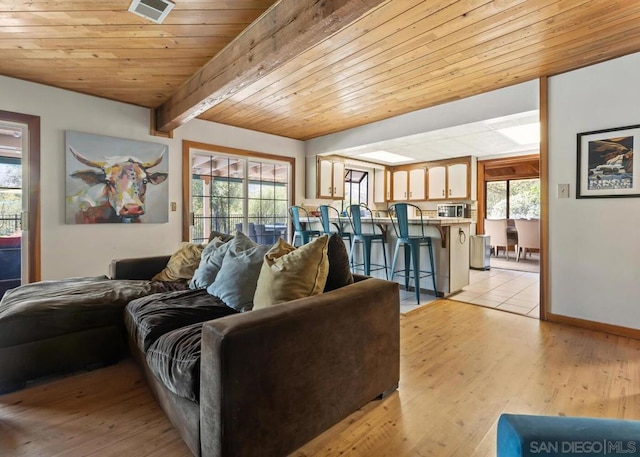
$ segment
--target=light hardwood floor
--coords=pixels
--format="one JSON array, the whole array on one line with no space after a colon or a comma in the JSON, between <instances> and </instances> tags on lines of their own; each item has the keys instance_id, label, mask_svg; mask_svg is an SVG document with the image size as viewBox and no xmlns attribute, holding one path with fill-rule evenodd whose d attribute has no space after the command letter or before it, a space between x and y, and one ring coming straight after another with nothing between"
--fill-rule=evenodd
<instances>
[{"instance_id":1,"label":"light hardwood floor","mask_svg":"<svg viewBox=\"0 0 640 457\"><path fill-rule=\"evenodd\" d=\"M501 412L554 415L570 415L640 419L640 341L544 322L513 314L442 299L401 319L401 378L399 391L384 400L372 402L295 452L293 456L443 456L475 457L495 455L496 423ZM189 452L156 405L133 362L125 361L114 366L45 383L0 397L0 456L137 456L190 456Z\"/></svg>"}]
</instances>

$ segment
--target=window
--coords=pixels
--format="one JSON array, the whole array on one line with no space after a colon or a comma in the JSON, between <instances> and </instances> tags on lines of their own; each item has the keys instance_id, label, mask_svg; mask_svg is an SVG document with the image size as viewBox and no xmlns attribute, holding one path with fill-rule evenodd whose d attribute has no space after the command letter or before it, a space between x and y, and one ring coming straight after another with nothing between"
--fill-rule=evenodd
<instances>
[{"instance_id":1,"label":"window","mask_svg":"<svg viewBox=\"0 0 640 457\"><path fill-rule=\"evenodd\" d=\"M190 199L191 223L188 238L193 242L206 242L211 231L235 234L239 230L260 244L273 244L279 236L286 239L288 228L288 209L291 199L290 177L293 169L293 159L282 157L282 161L270 158L277 156L254 157L247 151L238 151L241 155L200 150L190 150L189 158L191 182L191 195Z\"/></svg>"},{"instance_id":2,"label":"window","mask_svg":"<svg viewBox=\"0 0 640 457\"><path fill-rule=\"evenodd\" d=\"M22 171L21 160L18 158L0 157L0 236L9 236L19 231L21 227L20 222L22 207Z\"/></svg>"},{"instance_id":3,"label":"window","mask_svg":"<svg viewBox=\"0 0 640 457\"><path fill-rule=\"evenodd\" d=\"M514 180L494 181L486 183L486 208L487 218L492 219L502 219L506 218L513 219L528 219L540 217L540 180L537 178L533 179L522 179Z\"/></svg>"},{"instance_id":4,"label":"window","mask_svg":"<svg viewBox=\"0 0 640 457\"><path fill-rule=\"evenodd\" d=\"M345 197L343 201L343 209L345 209L351 205L359 205L361 202L368 206L368 172L364 171L349 169L345 169Z\"/></svg>"}]
</instances>

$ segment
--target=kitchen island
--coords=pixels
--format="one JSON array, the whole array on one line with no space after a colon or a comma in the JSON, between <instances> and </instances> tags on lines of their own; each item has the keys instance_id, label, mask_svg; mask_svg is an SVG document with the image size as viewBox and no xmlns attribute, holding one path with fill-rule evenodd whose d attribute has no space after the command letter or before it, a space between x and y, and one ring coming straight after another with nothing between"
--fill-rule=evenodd
<instances>
[{"instance_id":1,"label":"kitchen island","mask_svg":"<svg viewBox=\"0 0 640 457\"><path fill-rule=\"evenodd\" d=\"M459 291L469 284L469 243L472 218L453 218L425 217L422 221L424 225L424 235L432 238L433 244L434 260L436 267L436 279L438 296L446 296ZM397 238L389 217L380 217L366 218L362 217L364 233L371 233L371 224L375 225L377 230L381 229L386 237L387 260L389 268L389 278L391 278L392 261ZM409 219L410 227L410 235L422 235L421 222L419 218ZM420 269L430 271L427 249L426 247L421 249L420 262ZM379 246L374 244L372 251L372 263L383 264L382 251ZM347 218L330 219L333 224L341 224L345 231L353 231ZM420 288L433 295L431 280L427 277L421 281ZM399 253L396 270L402 269L404 262L404 252ZM385 278L384 272L381 270L372 272L372 276ZM313 217L312 224L316 229L320 228L319 219ZM395 275L394 281L404 285L404 277ZM358 250L355 254L357 259L363 258ZM412 280L409 285L414 285Z\"/></svg>"}]
</instances>

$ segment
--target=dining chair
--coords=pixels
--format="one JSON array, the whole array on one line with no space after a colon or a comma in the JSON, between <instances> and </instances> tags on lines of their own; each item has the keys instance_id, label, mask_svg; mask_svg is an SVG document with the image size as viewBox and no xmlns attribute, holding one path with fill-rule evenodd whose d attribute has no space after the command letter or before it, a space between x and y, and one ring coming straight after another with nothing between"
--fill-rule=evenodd
<instances>
[{"instance_id":1,"label":"dining chair","mask_svg":"<svg viewBox=\"0 0 640 457\"><path fill-rule=\"evenodd\" d=\"M507 219L484 219L484 228L485 234L490 236L490 244L495 250L496 257L499 253L501 246L504 250L506 259L509 260L509 246L517 246L515 240L511 239L507 236L507 231L508 223Z\"/></svg>"},{"instance_id":2,"label":"dining chair","mask_svg":"<svg viewBox=\"0 0 640 457\"><path fill-rule=\"evenodd\" d=\"M321 234L319 230L310 230L311 224L309 214L305 208L301 206L294 206L289 207L289 213L294 229L291 239L291 245L295 246L295 241L297 237L301 240L301 244L306 244L310 241L311 237L319 237Z\"/></svg>"},{"instance_id":3,"label":"dining chair","mask_svg":"<svg viewBox=\"0 0 640 457\"><path fill-rule=\"evenodd\" d=\"M516 261L519 261L520 257L520 252L524 251L524 259L528 250L531 257L531 249L540 249L540 225L539 220L516 219L515 224L518 235L518 245Z\"/></svg>"}]
</instances>

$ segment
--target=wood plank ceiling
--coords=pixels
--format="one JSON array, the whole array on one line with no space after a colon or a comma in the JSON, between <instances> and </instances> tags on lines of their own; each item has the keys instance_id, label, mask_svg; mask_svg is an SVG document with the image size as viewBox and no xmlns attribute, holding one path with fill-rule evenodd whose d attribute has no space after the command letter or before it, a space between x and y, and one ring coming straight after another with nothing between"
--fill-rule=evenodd
<instances>
[{"instance_id":1,"label":"wood plank ceiling","mask_svg":"<svg viewBox=\"0 0 640 457\"><path fill-rule=\"evenodd\" d=\"M229 93L199 118L299 139L311 138L548 75L552 75L634 52L640 51L640 1L634 0L391 0L272 70ZM272 0L237 1L176 0L176 6L162 25L155 25L127 12L129 1L45 0L0 0L0 74L25 79L152 108L161 108L187 79L276 1ZM269 52L256 56L268 62Z\"/></svg>"}]
</instances>

